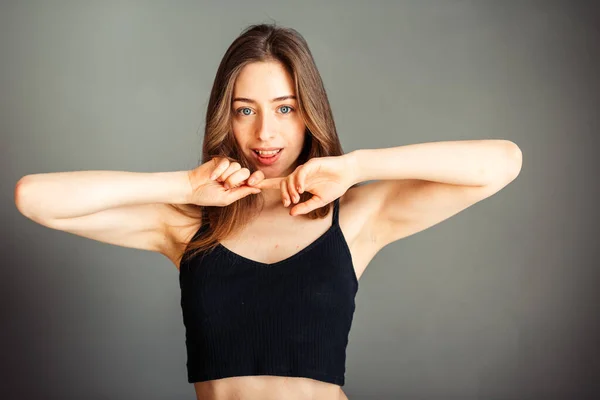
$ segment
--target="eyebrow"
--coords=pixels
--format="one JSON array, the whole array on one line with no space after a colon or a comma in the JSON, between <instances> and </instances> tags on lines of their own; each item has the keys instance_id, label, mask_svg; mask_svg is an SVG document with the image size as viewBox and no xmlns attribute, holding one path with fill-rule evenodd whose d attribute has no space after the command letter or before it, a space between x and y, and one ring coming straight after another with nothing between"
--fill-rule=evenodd
<instances>
[{"instance_id":1,"label":"eyebrow","mask_svg":"<svg viewBox=\"0 0 600 400\"><path fill-rule=\"evenodd\" d=\"M292 95L287 95L283 96L277 97L271 100L271 102L283 101L284 100L292 99L297 100L296 96ZM237 101L251 103L256 105L256 101L252 99L248 98L241 97L237 97L233 99L233 102Z\"/></svg>"}]
</instances>

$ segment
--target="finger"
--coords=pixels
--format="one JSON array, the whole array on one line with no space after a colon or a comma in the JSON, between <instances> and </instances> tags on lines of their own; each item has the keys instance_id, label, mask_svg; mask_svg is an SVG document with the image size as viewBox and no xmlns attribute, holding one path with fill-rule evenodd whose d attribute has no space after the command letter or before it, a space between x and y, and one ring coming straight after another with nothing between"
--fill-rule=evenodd
<instances>
[{"instance_id":1,"label":"finger","mask_svg":"<svg viewBox=\"0 0 600 400\"><path fill-rule=\"evenodd\" d=\"M265 179L257 183L253 186L262 189L280 189L280 182L284 180L286 178L279 177L277 178L273 178Z\"/></svg>"},{"instance_id":2,"label":"finger","mask_svg":"<svg viewBox=\"0 0 600 400\"><path fill-rule=\"evenodd\" d=\"M246 168L243 168L237 171L236 171L229 176L226 180L224 185L225 189L228 189L240 186L250 175L250 171Z\"/></svg>"},{"instance_id":3,"label":"finger","mask_svg":"<svg viewBox=\"0 0 600 400\"><path fill-rule=\"evenodd\" d=\"M265 179L263 171L258 170L256 171L250 175L250 177L248 180L248 185L252 186Z\"/></svg>"},{"instance_id":4,"label":"finger","mask_svg":"<svg viewBox=\"0 0 600 400\"><path fill-rule=\"evenodd\" d=\"M230 189L226 193L226 198L229 204L230 204L242 198L252 194L257 194L262 191L259 189L247 186L246 185Z\"/></svg>"},{"instance_id":5,"label":"finger","mask_svg":"<svg viewBox=\"0 0 600 400\"><path fill-rule=\"evenodd\" d=\"M309 169L306 165L306 164L299 168L299 169L296 174L296 186L299 194L302 194L305 190L306 189L305 185L306 179Z\"/></svg>"},{"instance_id":6,"label":"finger","mask_svg":"<svg viewBox=\"0 0 600 400\"><path fill-rule=\"evenodd\" d=\"M221 175L219 178L221 182L225 182L233 173L241 169L241 165L239 163L235 162L231 162L228 167Z\"/></svg>"},{"instance_id":7,"label":"finger","mask_svg":"<svg viewBox=\"0 0 600 400\"><path fill-rule=\"evenodd\" d=\"M213 158L213 162L215 166L212 173L211 174L210 178L211 180L215 180L228 168L229 164L229 160L225 158Z\"/></svg>"},{"instance_id":8,"label":"finger","mask_svg":"<svg viewBox=\"0 0 600 400\"><path fill-rule=\"evenodd\" d=\"M291 203L291 202L287 189L287 181L288 180L284 179L280 181L280 188L281 196L284 207L288 207Z\"/></svg>"},{"instance_id":9,"label":"finger","mask_svg":"<svg viewBox=\"0 0 600 400\"><path fill-rule=\"evenodd\" d=\"M303 214L307 214L312 211L316 209L324 206L324 202L317 196L313 196L308 200L304 202L298 204L293 207L290 211L290 215L295 216Z\"/></svg>"},{"instance_id":10,"label":"finger","mask_svg":"<svg viewBox=\"0 0 600 400\"><path fill-rule=\"evenodd\" d=\"M295 185L295 174L291 174L286 180L287 184L287 190L289 194L291 201L296 204L299 202L300 198L297 192Z\"/></svg>"}]
</instances>

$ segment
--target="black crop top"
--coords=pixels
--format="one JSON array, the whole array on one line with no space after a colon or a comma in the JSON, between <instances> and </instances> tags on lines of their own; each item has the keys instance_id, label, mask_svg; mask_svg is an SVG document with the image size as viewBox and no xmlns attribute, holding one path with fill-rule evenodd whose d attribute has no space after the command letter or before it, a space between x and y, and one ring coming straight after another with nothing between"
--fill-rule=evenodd
<instances>
[{"instance_id":1,"label":"black crop top","mask_svg":"<svg viewBox=\"0 0 600 400\"><path fill-rule=\"evenodd\" d=\"M358 290L358 284L349 249L338 223L339 199L334 202L333 223L325 233L299 252L279 262L266 264L240 256L220 244L211 252L202 253L181 263L179 276L182 312L186 339L188 383L192 383L236 376L269 375L310 378L343 386L345 375L346 348L355 308L355 296ZM196 233L194 238L208 226L206 222Z\"/></svg>"}]
</instances>

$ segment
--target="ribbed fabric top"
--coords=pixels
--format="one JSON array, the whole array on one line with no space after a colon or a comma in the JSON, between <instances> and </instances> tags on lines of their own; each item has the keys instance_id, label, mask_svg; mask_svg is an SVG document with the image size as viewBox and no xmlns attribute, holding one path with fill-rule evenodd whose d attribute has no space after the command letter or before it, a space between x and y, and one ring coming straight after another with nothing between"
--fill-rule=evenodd
<instances>
[{"instance_id":1,"label":"ribbed fabric top","mask_svg":"<svg viewBox=\"0 0 600 400\"><path fill-rule=\"evenodd\" d=\"M310 378L343 386L345 382L346 347L355 309L355 297L358 290L358 283L347 243L339 227L339 200L335 199L332 225L325 233L299 252L279 262L268 264L248 259L229 250L221 244L211 252L202 253L181 263L179 277L181 292L181 303L186 339L188 383L238 376L269 375ZM200 234L209 225L204 223L194 237Z\"/></svg>"}]
</instances>

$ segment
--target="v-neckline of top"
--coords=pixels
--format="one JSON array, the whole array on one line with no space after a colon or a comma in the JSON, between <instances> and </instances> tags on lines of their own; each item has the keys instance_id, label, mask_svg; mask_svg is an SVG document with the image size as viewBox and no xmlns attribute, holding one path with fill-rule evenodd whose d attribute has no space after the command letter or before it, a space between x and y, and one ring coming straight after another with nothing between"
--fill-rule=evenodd
<instances>
[{"instance_id":1,"label":"v-neckline of top","mask_svg":"<svg viewBox=\"0 0 600 400\"><path fill-rule=\"evenodd\" d=\"M282 264L290 262L296 259L302 255L309 251L321 242L334 231L335 228L339 226L334 221L329 227L326 231L305 247L299 251L282 260L271 263L266 263L251 259L241 255L231 250L224 246L221 242L217 242L217 246L221 249L226 253L244 262L260 266L267 267L273 267Z\"/></svg>"}]
</instances>

